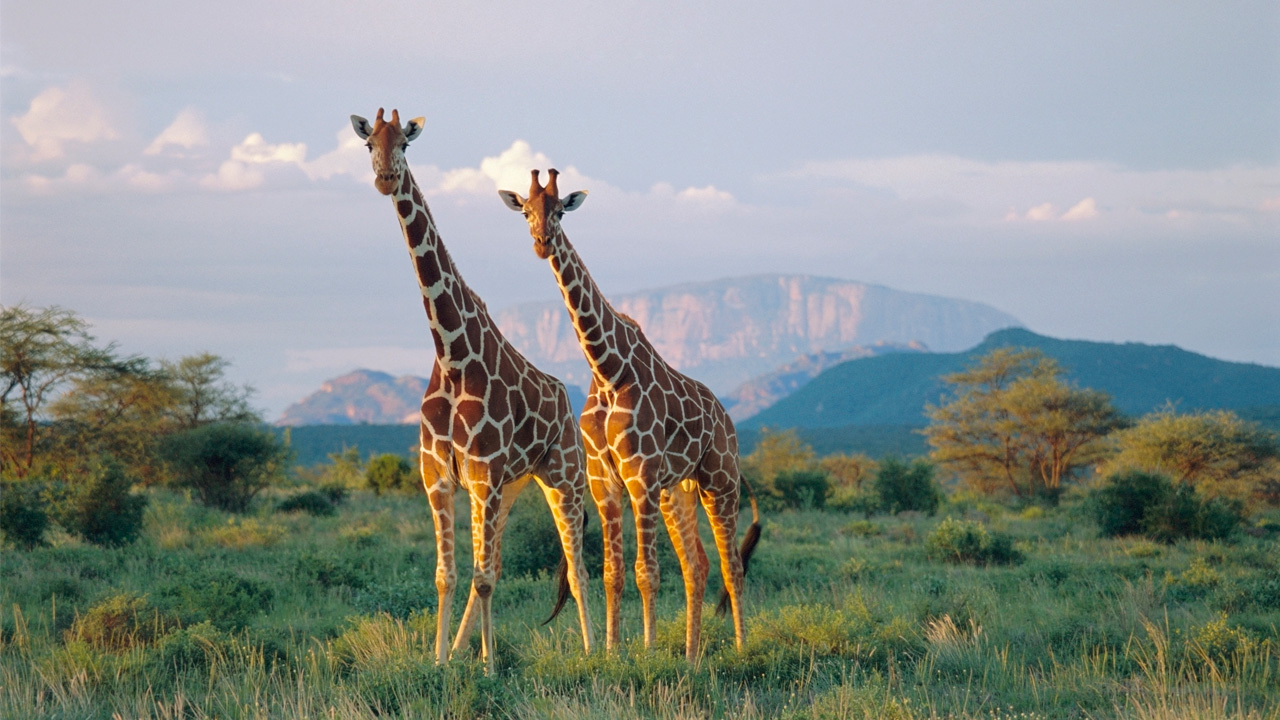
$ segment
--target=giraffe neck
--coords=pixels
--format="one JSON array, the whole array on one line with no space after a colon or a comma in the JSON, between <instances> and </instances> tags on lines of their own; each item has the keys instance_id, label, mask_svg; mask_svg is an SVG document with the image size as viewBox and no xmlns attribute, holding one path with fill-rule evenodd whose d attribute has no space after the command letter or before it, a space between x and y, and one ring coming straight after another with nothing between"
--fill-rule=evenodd
<instances>
[{"instance_id":1,"label":"giraffe neck","mask_svg":"<svg viewBox=\"0 0 1280 720\"><path fill-rule=\"evenodd\" d=\"M558 229L554 238L554 246L549 259L584 354L598 383L614 388L628 377L635 352L642 349L636 329L622 319L605 298L563 232Z\"/></svg>"},{"instance_id":2,"label":"giraffe neck","mask_svg":"<svg viewBox=\"0 0 1280 720\"><path fill-rule=\"evenodd\" d=\"M468 337L468 328L484 311L464 283L440 237L426 202L409 170L404 167L401 184L392 197L414 265L435 345L437 361L444 368L459 368L473 352L472 339Z\"/></svg>"}]
</instances>

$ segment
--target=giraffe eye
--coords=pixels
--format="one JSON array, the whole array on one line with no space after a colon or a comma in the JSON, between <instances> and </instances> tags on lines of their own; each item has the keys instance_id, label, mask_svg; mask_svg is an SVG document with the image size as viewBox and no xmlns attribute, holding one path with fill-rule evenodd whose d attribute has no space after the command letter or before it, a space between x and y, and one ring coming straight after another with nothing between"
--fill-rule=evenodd
<instances>
[{"instance_id":1,"label":"giraffe eye","mask_svg":"<svg viewBox=\"0 0 1280 720\"><path fill-rule=\"evenodd\" d=\"M409 146L410 145L406 142L401 144L400 148L402 152L406 150Z\"/></svg>"},{"instance_id":2,"label":"giraffe eye","mask_svg":"<svg viewBox=\"0 0 1280 720\"><path fill-rule=\"evenodd\" d=\"M562 219L564 215L564 211L558 211L555 216L557 220L558 220Z\"/></svg>"},{"instance_id":3,"label":"giraffe eye","mask_svg":"<svg viewBox=\"0 0 1280 720\"><path fill-rule=\"evenodd\" d=\"M527 219L529 218L529 212L525 211L522 211L522 215Z\"/></svg>"},{"instance_id":4,"label":"giraffe eye","mask_svg":"<svg viewBox=\"0 0 1280 720\"><path fill-rule=\"evenodd\" d=\"M366 146L366 147L369 151L371 153L373 149L372 143L367 141Z\"/></svg>"}]
</instances>

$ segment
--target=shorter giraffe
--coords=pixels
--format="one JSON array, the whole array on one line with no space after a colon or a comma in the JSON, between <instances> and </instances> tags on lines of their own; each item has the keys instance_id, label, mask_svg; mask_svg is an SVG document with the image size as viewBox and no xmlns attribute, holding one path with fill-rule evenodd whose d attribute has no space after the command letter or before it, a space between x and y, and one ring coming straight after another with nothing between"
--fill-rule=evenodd
<instances>
[{"instance_id":1,"label":"shorter giraffe","mask_svg":"<svg viewBox=\"0 0 1280 720\"><path fill-rule=\"evenodd\" d=\"M614 310L598 288L560 226L562 215L582 205L585 191L559 198L555 169L544 189L534 169L528 200L511 191L498 192L507 205L527 217L537 256L549 260L593 376L580 423L586 448L588 481L601 516L604 535L607 648L617 647L620 631L620 600L625 577L622 561L622 496L628 494L635 519L637 544L636 581L644 604L644 641L647 648L655 640L658 569L655 541L659 515L664 521L682 567L686 592L686 658L696 660L700 637L702 606L709 564L697 530L696 504L699 500L708 516L718 550L725 591L731 606L738 648L746 641L741 587L746 563L759 536L758 510L752 498L753 521L740 550L735 544L741 485L736 431L724 407L707 387L668 366L635 322Z\"/></svg>"},{"instance_id":2,"label":"shorter giraffe","mask_svg":"<svg viewBox=\"0 0 1280 720\"><path fill-rule=\"evenodd\" d=\"M437 544L436 586L439 594L435 660L440 664L447 659L452 601L456 580L454 553L454 492L459 485L471 496L473 571L471 591L454 649L466 642L478 614L487 673L493 673L495 646L490 599L500 571L500 543L506 518L517 496L532 478L540 485L555 520L579 613L585 652L591 652L593 639L586 594L586 574L581 551L586 489L581 443L564 384L534 367L499 332L486 307L461 278L440 237L423 196L407 166L404 151L422 129L422 117L401 127L397 110L387 123L380 108L374 123L353 114L352 126L369 147L378 192L391 196L416 273L435 346L435 360L421 409L420 458L423 483L433 514Z\"/></svg>"}]
</instances>

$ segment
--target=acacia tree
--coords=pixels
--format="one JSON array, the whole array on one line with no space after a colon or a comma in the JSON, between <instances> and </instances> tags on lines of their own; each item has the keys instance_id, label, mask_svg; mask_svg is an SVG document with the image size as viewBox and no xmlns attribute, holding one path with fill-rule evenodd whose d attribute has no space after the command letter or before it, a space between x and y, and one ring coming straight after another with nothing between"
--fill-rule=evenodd
<instances>
[{"instance_id":1,"label":"acacia tree","mask_svg":"<svg viewBox=\"0 0 1280 720\"><path fill-rule=\"evenodd\" d=\"M21 304L0 309L0 470L23 478L30 473L42 445L48 438L48 426L43 422L47 404L69 383L78 378L119 376L136 372L143 361L136 357L116 358L114 343L102 348L95 347L86 323L73 312L56 306L34 310Z\"/></svg>"},{"instance_id":2,"label":"acacia tree","mask_svg":"<svg viewBox=\"0 0 1280 720\"><path fill-rule=\"evenodd\" d=\"M177 361L161 361L161 368L174 395L173 416L179 429L190 429L214 422L261 422L259 414L250 407L249 398L254 391L249 385L236 386L225 379L225 373L231 362L209 352L183 357Z\"/></svg>"},{"instance_id":3,"label":"acacia tree","mask_svg":"<svg viewBox=\"0 0 1280 720\"><path fill-rule=\"evenodd\" d=\"M926 408L931 421L925 431L934 461L958 474L971 487L987 493L1008 492L1021 499L1042 496L1053 499L1078 468L1098 460L1106 448L1101 439L1124 423L1105 393L1074 388L1063 383L1057 363L1036 349L999 348L989 353L968 369L945 377L953 395L945 404Z\"/></svg>"},{"instance_id":4,"label":"acacia tree","mask_svg":"<svg viewBox=\"0 0 1280 720\"><path fill-rule=\"evenodd\" d=\"M1178 414L1171 405L1140 419L1135 425L1116 434L1113 441L1118 452L1101 468L1107 474L1132 469L1169 475L1175 482L1193 486L1207 497L1280 505L1280 444L1274 434L1227 411L1207 411L1185 414Z\"/></svg>"}]
</instances>

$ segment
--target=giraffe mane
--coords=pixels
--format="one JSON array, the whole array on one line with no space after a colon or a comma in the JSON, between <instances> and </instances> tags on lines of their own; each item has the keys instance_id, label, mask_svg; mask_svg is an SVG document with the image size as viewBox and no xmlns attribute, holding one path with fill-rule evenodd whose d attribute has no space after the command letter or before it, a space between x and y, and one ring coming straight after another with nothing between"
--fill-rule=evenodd
<instances>
[{"instance_id":1,"label":"giraffe mane","mask_svg":"<svg viewBox=\"0 0 1280 720\"><path fill-rule=\"evenodd\" d=\"M470 297L477 305L481 310L487 313L488 312L486 303L483 300L474 290L469 287L465 287L466 291Z\"/></svg>"}]
</instances>

